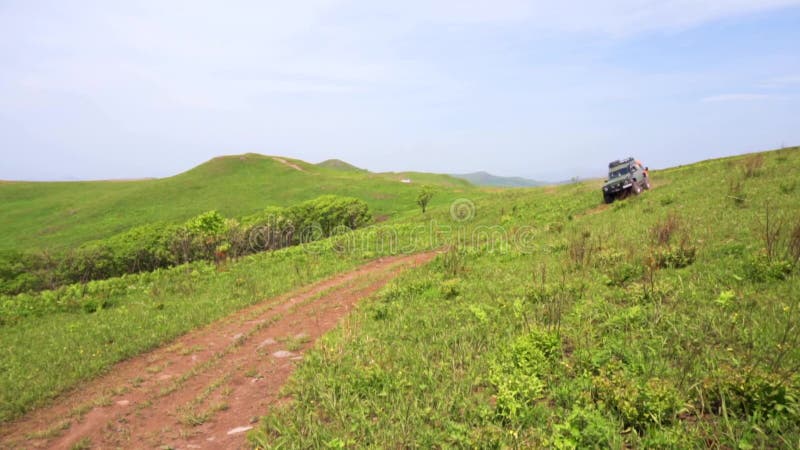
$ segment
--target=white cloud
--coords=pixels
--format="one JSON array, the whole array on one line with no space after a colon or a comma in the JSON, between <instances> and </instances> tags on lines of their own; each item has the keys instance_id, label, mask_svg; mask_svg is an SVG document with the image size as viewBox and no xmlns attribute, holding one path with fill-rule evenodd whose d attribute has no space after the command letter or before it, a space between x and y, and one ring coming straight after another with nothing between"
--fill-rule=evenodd
<instances>
[{"instance_id":1,"label":"white cloud","mask_svg":"<svg viewBox=\"0 0 800 450\"><path fill-rule=\"evenodd\" d=\"M744 93L731 93L705 97L700 101L705 102L720 102L743 101L752 101L772 99L776 97L764 94Z\"/></svg>"},{"instance_id":2,"label":"white cloud","mask_svg":"<svg viewBox=\"0 0 800 450\"><path fill-rule=\"evenodd\" d=\"M627 134L628 124L659 110L683 126L687 97L700 110L733 102L786 100L777 106L788 108L796 98L791 92L800 80L795 54L756 59L745 49L733 59L722 54L719 59L737 68L712 64L691 65L704 55L685 49L692 57L677 63L678 72L651 73L661 67L643 68L636 55L620 66L603 54L608 48L641 34L674 32L800 4L800 0L561 0L557 3L532 0L414 0L395 2L360 0L313 0L294 2L232 0L223 4L212 0L112 2L77 0L67 3L20 2L0 13L0 115L32 127L31 138L17 133L17 145L57 152L92 144L84 131L103 119L106 139L135 135L128 145L146 148L204 148L258 144L300 149L361 149L363 159L416 146L419 150L403 156L430 162L429 142L446 156L467 147L478 160L481 148L520 148L591 148L587 141L612 150ZM778 128L790 114L774 112L762 135L780 132L795 136ZM664 131L645 122L638 124L640 141L647 142ZM754 84L753 79L776 84L774 89ZM376 156L373 164L386 164L393 159ZM597 127L597 110L606 119Z\"/></svg>"}]
</instances>

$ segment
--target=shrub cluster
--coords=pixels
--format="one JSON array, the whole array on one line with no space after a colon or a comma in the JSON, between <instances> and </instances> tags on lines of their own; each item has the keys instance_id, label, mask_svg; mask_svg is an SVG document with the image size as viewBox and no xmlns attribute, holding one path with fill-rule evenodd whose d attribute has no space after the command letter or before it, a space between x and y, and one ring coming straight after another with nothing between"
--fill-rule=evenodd
<instances>
[{"instance_id":1,"label":"shrub cluster","mask_svg":"<svg viewBox=\"0 0 800 450\"><path fill-rule=\"evenodd\" d=\"M542 397L546 387L545 375L549 372L550 368L561 352L561 341L555 334L534 331L518 337L496 355L490 364L489 380L497 391L495 416L503 423L524 423L529 420L530 408L531 404Z\"/></svg>"},{"instance_id":2,"label":"shrub cluster","mask_svg":"<svg viewBox=\"0 0 800 450\"><path fill-rule=\"evenodd\" d=\"M141 226L103 240L94 241L71 250L55 254L46 251L32 252L6 252L0 255L0 294L14 295L23 292L53 289L62 285L116 277L125 274L145 272L195 261L220 261L226 259L312 241L366 225L373 219L365 202L352 198L327 195L287 208L271 207L239 221L225 218L216 211L210 211L199 215L180 225L156 224Z\"/></svg>"},{"instance_id":3,"label":"shrub cluster","mask_svg":"<svg viewBox=\"0 0 800 450\"><path fill-rule=\"evenodd\" d=\"M206 261L198 261L179 268L160 269L135 275L136 278L127 277L119 277L102 280L93 280L83 284L77 283L39 292L25 292L11 296L0 296L0 324L12 323L22 317L31 316L42 316L50 313L84 311L88 313L112 307L121 299L138 290L153 296L157 295L158 289L155 285L166 280L176 280L179 276L183 277L190 273L189 284L197 277L215 271L215 265ZM179 282L169 283L177 289L185 288ZM154 303L153 308L161 308L164 304Z\"/></svg>"},{"instance_id":4,"label":"shrub cluster","mask_svg":"<svg viewBox=\"0 0 800 450\"><path fill-rule=\"evenodd\" d=\"M795 422L800 419L800 380L797 376L791 377L786 377L774 372L753 368L735 368L725 367L719 369L717 374L703 381L704 397L698 400L697 410L702 410L708 407L716 414L729 414L742 418L755 418L759 419L780 418Z\"/></svg>"},{"instance_id":5,"label":"shrub cluster","mask_svg":"<svg viewBox=\"0 0 800 450\"><path fill-rule=\"evenodd\" d=\"M689 266L695 261L696 255L696 248L685 241L682 241L679 245L658 249L654 253L653 255L656 267L661 268L683 268Z\"/></svg>"},{"instance_id":6,"label":"shrub cluster","mask_svg":"<svg viewBox=\"0 0 800 450\"><path fill-rule=\"evenodd\" d=\"M631 427L640 431L644 430L650 425L662 425L671 423L677 416L683 406L683 402L676 388L667 380L656 378L645 380L638 379L626 371L620 362L614 360L609 366L601 369L598 375L594 376L592 381L593 385L592 397L601 409L610 409L616 412L626 427Z\"/></svg>"}]
</instances>

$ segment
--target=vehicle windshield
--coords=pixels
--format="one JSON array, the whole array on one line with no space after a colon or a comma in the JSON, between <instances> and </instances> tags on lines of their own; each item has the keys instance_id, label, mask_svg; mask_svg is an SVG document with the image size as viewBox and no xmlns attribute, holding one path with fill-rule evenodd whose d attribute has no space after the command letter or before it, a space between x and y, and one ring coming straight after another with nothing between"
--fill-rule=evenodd
<instances>
[{"instance_id":1,"label":"vehicle windshield","mask_svg":"<svg viewBox=\"0 0 800 450\"><path fill-rule=\"evenodd\" d=\"M609 179L612 179L624 176L629 174L630 170L629 166L624 166L620 167L616 167L612 169L609 173Z\"/></svg>"}]
</instances>

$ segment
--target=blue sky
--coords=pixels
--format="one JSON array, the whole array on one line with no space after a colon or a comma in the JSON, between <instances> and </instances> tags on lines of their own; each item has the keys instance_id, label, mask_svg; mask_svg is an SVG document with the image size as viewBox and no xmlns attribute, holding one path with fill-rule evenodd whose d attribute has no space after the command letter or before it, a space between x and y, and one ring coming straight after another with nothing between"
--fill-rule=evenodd
<instances>
[{"instance_id":1,"label":"blue sky","mask_svg":"<svg viewBox=\"0 0 800 450\"><path fill-rule=\"evenodd\" d=\"M171 176L217 155L250 152L290 156L313 162L336 157L371 170L418 170L449 173L480 171L550 180L601 175L607 160L633 154L652 167L665 167L712 157L800 144L800 0L654 1L650 0L533 2L464 0L387 2L326 0L295 2L255 1L206 2L0 1L0 179L97 179Z\"/></svg>"}]
</instances>

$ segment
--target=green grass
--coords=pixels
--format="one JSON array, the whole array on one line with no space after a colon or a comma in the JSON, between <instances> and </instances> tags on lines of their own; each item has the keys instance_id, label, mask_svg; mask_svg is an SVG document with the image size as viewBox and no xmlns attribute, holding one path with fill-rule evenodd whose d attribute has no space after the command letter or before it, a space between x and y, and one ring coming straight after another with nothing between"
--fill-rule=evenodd
<instances>
[{"instance_id":1,"label":"green grass","mask_svg":"<svg viewBox=\"0 0 800 450\"><path fill-rule=\"evenodd\" d=\"M18 317L0 327L0 369L0 422L13 418L84 380L97 375L116 362L167 342L179 335L248 305L353 266L361 261L356 258L341 258L335 254L311 255L300 249L289 249L269 254L253 255L221 272L211 264L197 263L159 272L126 277L124 289L98 289L99 293L77 297L74 308L64 307L60 311ZM79 302L94 302L98 297L103 299L104 307L88 314ZM96 282L100 286L114 282ZM41 300L38 296L30 304Z\"/></svg>"},{"instance_id":2,"label":"green grass","mask_svg":"<svg viewBox=\"0 0 800 450\"><path fill-rule=\"evenodd\" d=\"M396 252L399 246L422 250L442 245L437 239L430 240L428 234L407 226L382 226L361 230L350 235L267 253L255 254L221 266L206 262L197 262L158 271L64 287L57 290L14 296L0 296L0 397L0 423L15 418L83 381L98 375L117 362L168 342L180 335L244 307L364 263L369 259ZM358 236L359 247L342 245L353 236ZM156 364L147 370L158 373L162 368ZM296 346L304 341L298 338Z\"/></svg>"},{"instance_id":3,"label":"green grass","mask_svg":"<svg viewBox=\"0 0 800 450\"><path fill-rule=\"evenodd\" d=\"M294 400L270 412L250 437L258 447L418 447L623 448L797 448L800 444L800 269L786 258L792 230L800 225L800 191L791 184L800 172L800 148L717 160L653 172L655 190L605 207L598 182L496 192L451 191L447 194L471 199L461 203L469 220L454 222L446 194L423 216L411 205L389 222L305 246L248 257L219 271L212 265L199 263L155 273L97 282L88 290L73 288L10 299L1 327L0 422L14 417L110 367L115 361L151 348L253 302L388 253L454 246L431 264L412 270L357 308L341 326L315 344L284 390ZM104 306L89 314L85 303Z\"/></svg>"},{"instance_id":4,"label":"green grass","mask_svg":"<svg viewBox=\"0 0 800 450\"><path fill-rule=\"evenodd\" d=\"M168 178L130 181L54 182L14 182L0 183L0 202L5 207L0 222L0 249L61 249L73 247L87 241L104 238L127 230L132 227L153 222L179 223L208 210L217 210L227 217L242 217L262 210L267 206L290 206L325 194L332 193L360 198L368 203L375 217L381 219L401 217L416 209L415 199L421 183L437 186L438 193L433 200L433 205L444 205L475 190L469 183L443 175L414 173L378 174L362 171L345 171L286 158L281 158L303 169L298 170L265 155L247 154L216 158L181 174ZM402 178L412 178L413 184L399 183Z\"/></svg>"},{"instance_id":5,"label":"green grass","mask_svg":"<svg viewBox=\"0 0 800 450\"><path fill-rule=\"evenodd\" d=\"M88 450L92 448L91 441L88 437L85 437L80 440L74 444L70 447L70 450Z\"/></svg>"},{"instance_id":6,"label":"green grass","mask_svg":"<svg viewBox=\"0 0 800 450\"><path fill-rule=\"evenodd\" d=\"M366 171L344 161L337 159L329 159L322 162L316 164L317 166L322 167L339 170L346 171Z\"/></svg>"},{"instance_id":7,"label":"green grass","mask_svg":"<svg viewBox=\"0 0 800 450\"><path fill-rule=\"evenodd\" d=\"M800 344L800 274L797 265L786 271L778 256L770 263L764 253L767 204L773 220L783 219L783 237L800 224L800 195L780 187L789 174L800 174L800 150L767 153L757 175L748 175L743 168L749 156L719 160L653 173L657 189L642 196L600 208L600 187L589 184L503 193L477 202L477 225L502 225L506 230L532 226L535 244L521 247L505 240L474 246L471 238L458 250L395 281L373 300L363 303L344 325L318 342L283 392L294 400L267 413L259 429L249 435L254 446L282 448L334 447L610 448L797 448L800 443ZM743 177L746 200L743 204L729 198L727 178Z\"/></svg>"}]
</instances>

